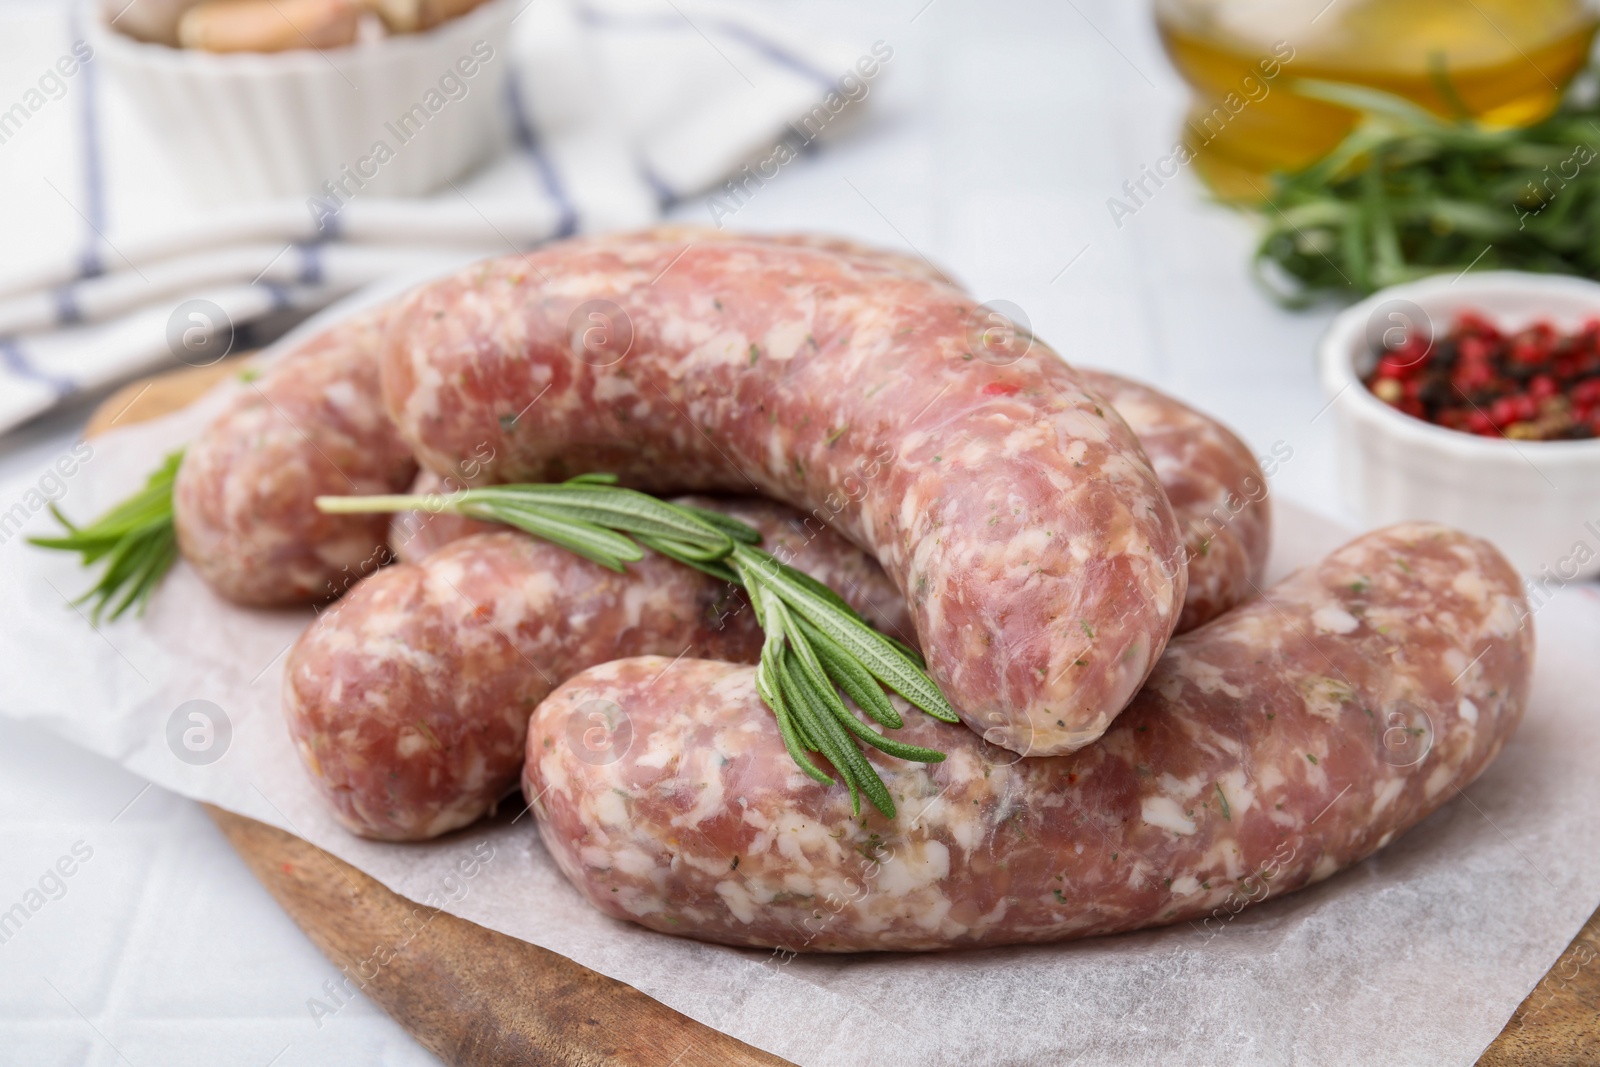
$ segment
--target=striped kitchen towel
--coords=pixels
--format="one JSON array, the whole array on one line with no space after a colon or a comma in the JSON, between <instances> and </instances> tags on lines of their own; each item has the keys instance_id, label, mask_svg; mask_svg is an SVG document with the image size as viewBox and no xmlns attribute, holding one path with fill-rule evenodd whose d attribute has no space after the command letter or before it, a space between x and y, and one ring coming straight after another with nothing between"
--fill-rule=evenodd
<instances>
[{"instance_id":1,"label":"striped kitchen towel","mask_svg":"<svg viewBox=\"0 0 1600 1067\"><path fill-rule=\"evenodd\" d=\"M411 199L350 198L333 217L314 215L304 198L202 210L193 204L148 136L143 138L102 65L90 59L69 79L49 78L48 91L19 99L23 119L0 130L0 197L8 205L7 239L0 242L0 433L81 395L178 363L173 331L187 328L186 306L218 308L239 335L275 312L315 308L384 277L526 248L561 236L648 224L673 202L717 186L785 141L810 144L817 122L864 95L850 92L861 50L770 23L753 11L704 0L532 0L513 26L513 71L503 109L507 151L477 173L432 197ZM0 13L0 69L45 72L82 37L80 18L43 4Z\"/></svg>"}]
</instances>

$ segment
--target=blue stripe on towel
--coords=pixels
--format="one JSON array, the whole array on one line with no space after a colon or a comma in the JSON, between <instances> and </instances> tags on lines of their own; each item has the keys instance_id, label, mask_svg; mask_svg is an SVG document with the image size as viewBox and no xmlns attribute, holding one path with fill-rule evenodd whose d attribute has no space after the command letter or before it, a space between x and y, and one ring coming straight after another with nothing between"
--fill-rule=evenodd
<instances>
[{"instance_id":1,"label":"blue stripe on towel","mask_svg":"<svg viewBox=\"0 0 1600 1067\"><path fill-rule=\"evenodd\" d=\"M85 236L85 246L80 255L79 276L85 278L99 276L104 270L100 249L100 235L105 228L106 216L102 152L99 133L98 85L95 61L93 56L81 65L80 124L83 146L82 160L85 201L84 213L89 231ZM81 39L79 21L75 14L69 24L74 42Z\"/></svg>"},{"instance_id":2,"label":"blue stripe on towel","mask_svg":"<svg viewBox=\"0 0 1600 1067\"><path fill-rule=\"evenodd\" d=\"M664 210L676 204L680 199L680 195L644 161L640 160L638 164L638 171L657 196L659 209Z\"/></svg>"},{"instance_id":3,"label":"blue stripe on towel","mask_svg":"<svg viewBox=\"0 0 1600 1067\"><path fill-rule=\"evenodd\" d=\"M311 240L318 242L334 241L340 239L342 232L341 211L333 211L323 215L316 227L316 234Z\"/></svg>"},{"instance_id":4,"label":"blue stripe on towel","mask_svg":"<svg viewBox=\"0 0 1600 1067\"><path fill-rule=\"evenodd\" d=\"M19 377L49 386L59 398L64 397L77 390L77 385L70 380L43 372L34 366L15 339L8 337L0 337L0 362Z\"/></svg>"},{"instance_id":5,"label":"blue stripe on towel","mask_svg":"<svg viewBox=\"0 0 1600 1067\"><path fill-rule=\"evenodd\" d=\"M320 243L296 245L301 257L301 267L298 280L300 284L311 286L321 285L325 281L325 276Z\"/></svg>"},{"instance_id":6,"label":"blue stripe on towel","mask_svg":"<svg viewBox=\"0 0 1600 1067\"><path fill-rule=\"evenodd\" d=\"M569 197L558 172L541 148L538 135L529 120L522 101L520 81L516 70L512 69L508 75L506 86L507 100L513 124L514 134L519 145L529 157L538 173L547 193L556 203L560 211L560 221L554 236L559 239L571 236L577 232L578 224L577 212Z\"/></svg>"},{"instance_id":7,"label":"blue stripe on towel","mask_svg":"<svg viewBox=\"0 0 1600 1067\"><path fill-rule=\"evenodd\" d=\"M83 316L76 295L76 285L69 283L57 287L51 292L56 309L55 315L57 324L63 326L81 323Z\"/></svg>"},{"instance_id":8,"label":"blue stripe on towel","mask_svg":"<svg viewBox=\"0 0 1600 1067\"><path fill-rule=\"evenodd\" d=\"M777 44L736 23L720 21L715 24L716 29L776 63L814 81L823 89L836 89L837 79L814 67L798 56Z\"/></svg>"}]
</instances>

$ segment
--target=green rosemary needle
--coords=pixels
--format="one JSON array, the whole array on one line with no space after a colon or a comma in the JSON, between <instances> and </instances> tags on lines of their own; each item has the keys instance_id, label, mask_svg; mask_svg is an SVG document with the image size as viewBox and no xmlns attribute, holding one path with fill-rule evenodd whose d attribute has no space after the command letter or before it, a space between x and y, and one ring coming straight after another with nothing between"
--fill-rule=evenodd
<instances>
[{"instance_id":1,"label":"green rosemary needle","mask_svg":"<svg viewBox=\"0 0 1600 1067\"><path fill-rule=\"evenodd\" d=\"M1402 97L1356 85L1305 79L1296 82L1295 92L1356 110L1362 117L1354 130L1326 157L1295 173L1277 176L1259 190L1263 200L1254 206L1265 228L1253 261L1257 279L1285 306L1302 307L1321 299L1363 296L1387 286L1439 272L1504 269L1600 276L1600 106L1584 88L1574 88L1556 114L1528 128L1492 129L1466 117L1442 118Z\"/></svg>"},{"instance_id":2,"label":"green rosemary needle","mask_svg":"<svg viewBox=\"0 0 1600 1067\"><path fill-rule=\"evenodd\" d=\"M919 762L942 762L943 753L888 738L859 720L841 698L840 690L875 723L889 730L904 724L882 688L886 687L935 718L956 723L957 715L926 673L923 659L903 644L877 632L834 591L758 548L759 532L721 513L667 502L617 485L615 476L589 473L561 483L494 486L447 494L318 497L318 509L335 515L413 510L453 514L513 526L618 572L642 558L646 548L745 589L765 636L757 677L758 691L776 717L787 750L805 774L829 785L835 780L806 754L820 753L848 788L858 815L862 793L887 817L895 813L892 796L860 750L863 743L898 758ZM141 614L158 583L177 558L172 499L174 480L183 452L170 454L139 492L86 526L74 526L52 503L51 510L66 532L63 536L29 538L41 547L78 553L86 566L106 561L104 574L79 602L93 600L92 619L96 626L107 611L113 621L135 605Z\"/></svg>"},{"instance_id":3,"label":"green rosemary needle","mask_svg":"<svg viewBox=\"0 0 1600 1067\"><path fill-rule=\"evenodd\" d=\"M119 618L132 606L142 615L156 586L175 561L178 553L173 520L172 487L184 450L169 454L159 468L149 476L143 488L87 525L77 527L51 502L49 511L67 532L57 537L28 537L35 546L77 553L86 567L104 560L107 564L99 581L73 604L92 601L91 620L97 626L108 609L111 622Z\"/></svg>"},{"instance_id":4,"label":"green rosemary needle","mask_svg":"<svg viewBox=\"0 0 1600 1067\"><path fill-rule=\"evenodd\" d=\"M759 532L717 512L669 503L644 493L617 486L614 476L591 473L557 484L515 484L463 490L451 494L319 497L316 505L327 513L354 513L414 510L453 514L517 527L618 572L643 557L643 547L744 588L765 637L756 676L758 692L775 716L785 745L798 767L821 783L834 784L834 778L806 754L819 753L847 786L857 815L863 793L887 817L895 813L893 798L859 748L863 743L898 758L924 763L943 761L943 753L887 738L859 720L840 696L840 689L872 720L888 730L904 724L883 690L885 686L936 719L956 723L957 716L912 650L875 630L833 590L757 547Z\"/></svg>"}]
</instances>

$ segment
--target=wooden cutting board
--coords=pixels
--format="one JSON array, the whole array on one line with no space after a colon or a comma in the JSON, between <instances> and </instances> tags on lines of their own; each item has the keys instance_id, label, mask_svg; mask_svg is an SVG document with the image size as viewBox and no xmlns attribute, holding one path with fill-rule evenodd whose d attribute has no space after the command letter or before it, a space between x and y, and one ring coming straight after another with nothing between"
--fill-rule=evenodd
<instances>
[{"instance_id":1,"label":"wooden cutting board","mask_svg":"<svg viewBox=\"0 0 1600 1067\"><path fill-rule=\"evenodd\" d=\"M333 964L353 974L376 944L406 944L363 990L427 1048L452 1065L549 1064L564 1067L740 1067L789 1063L685 1017L638 991L554 953L403 898L355 868L287 832L209 805L203 805L252 872ZM1479 1067L1589 1067L1600 1062L1600 912L1599 908L1479 1060ZM86 435L157 417L183 407L243 364L239 357L205 368L188 368L127 386L104 402L88 422ZM428 917L418 934L414 913Z\"/></svg>"}]
</instances>

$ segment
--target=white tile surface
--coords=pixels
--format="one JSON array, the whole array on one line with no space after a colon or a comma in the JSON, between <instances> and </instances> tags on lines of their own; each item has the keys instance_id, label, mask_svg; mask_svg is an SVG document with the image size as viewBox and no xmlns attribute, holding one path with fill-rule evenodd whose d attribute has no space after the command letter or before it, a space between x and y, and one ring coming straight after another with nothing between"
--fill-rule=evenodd
<instances>
[{"instance_id":1,"label":"white tile surface","mask_svg":"<svg viewBox=\"0 0 1600 1067\"><path fill-rule=\"evenodd\" d=\"M0 910L17 903L76 842L92 850L56 899L50 899L0 945L0 1064L85 1064L372 1064L419 1065L438 1062L368 1000L358 999L318 1026L306 1003L336 971L270 898L197 805L146 784L113 764L32 727L0 719Z\"/></svg>"}]
</instances>

